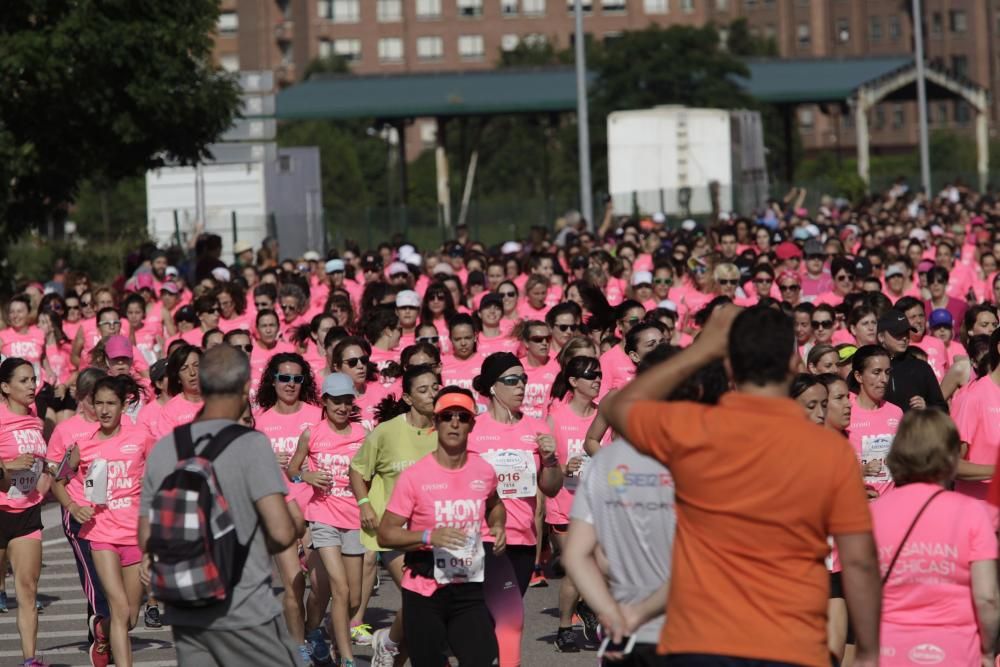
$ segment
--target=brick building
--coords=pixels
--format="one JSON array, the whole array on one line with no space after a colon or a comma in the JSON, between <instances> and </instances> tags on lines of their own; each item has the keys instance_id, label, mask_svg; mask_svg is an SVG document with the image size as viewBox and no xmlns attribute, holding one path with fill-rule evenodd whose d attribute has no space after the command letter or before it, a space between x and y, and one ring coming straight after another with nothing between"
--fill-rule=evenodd
<instances>
[{"instance_id":1,"label":"brick building","mask_svg":"<svg viewBox=\"0 0 1000 667\"><path fill-rule=\"evenodd\" d=\"M216 45L216 58L226 69L273 69L280 84L287 85L301 79L308 62L334 53L349 59L352 70L360 74L423 72L491 68L503 52L523 43L546 41L560 48L572 44L574 0L223 0ZM625 32L651 25L701 25L711 21L723 28L737 18L746 18L754 35L774 39L782 58L849 57L911 53L912 47L911 23L904 0L584 0L584 29L593 39L610 40ZM1000 0L923 0L927 62L992 90L1000 80ZM915 145L917 117L915 104L888 102L877 106L869 120L875 150L903 150ZM806 106L799 108L798 123L806 148L853 150L854 141L851 116L834 117L839 111ZM930 127L972 131L972 111L962 102L932 102L929 109ZM991 126L999 119L1000 99L992 98Z\"/></svg>"}]
</instances>

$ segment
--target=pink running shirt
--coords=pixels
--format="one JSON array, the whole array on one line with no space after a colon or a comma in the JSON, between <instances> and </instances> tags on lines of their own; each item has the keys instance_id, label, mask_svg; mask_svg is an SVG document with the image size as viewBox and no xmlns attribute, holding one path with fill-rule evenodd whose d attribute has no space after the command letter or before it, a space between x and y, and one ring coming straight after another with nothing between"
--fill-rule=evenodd
<instances>
[{"instance_id":1,"label":"pink running shirt","mask_svg":"<svg viewBox=\"0 0 1000 667\"><path fill-rule=\"evenodd\" d=\"M954 407L952 415L962 440L969 443L968 460L973 463L988 465L995 465L1000 451L1000 388L988 375L967 386L963 392L961 401ZM991 480L977 481L955 480L955 491L976 498L985 499Z\"/></svg>"},{"instance_id":2,"label":"pink running shirt","mask_svg":"<svg viewBox=\"0 0 1000 667\"><path fill-rule=\"evenodd\" d=\"M11 479L11 487L7 492L0 491L0 512L17 513L38 505L44 497L36 488L39 477L43 469L47 448L42 429L42 421L33 414L23 415L14 414L4 405L0 404L0 457L5 461L10 461L26 453L34 454L37 458L33 467L27 470L9 472Z\"/></svg>"},{"instance_id":3,"label":"pink running shirt","mask_svg":"<svg viewBox=\"0 0 1000 667\"><path fill-rule=\"evenodd\" d=\"M305 403L300 403L299 409L295 412L290 414L280 414L274 408L261 412L255 413L255 428L268 437L275 455L286 454L289 460L296 451L299 439L303 432L312 427L322 420L322 411L320 407ZM282 467L287 468L287 463Z\"/></svg>"},{"instance_id":4,"label":"pink running shirt","mask_svg":"<svg viewBox=\"0 0 1000 667\"><path fill-rule=\"evenodd\" d=\"M204 405L202 401L194 402L188 401L182 393L175 396L162 406L158 419L156 420L154 437L157 439L169 433L177 426L193 422Z\"/></svg>"},{"instance_id":5,"label":"pink running shirt","mask_svg":"<svg viewBox=\"0 0 1000 667\"><path fill-rule=\"evenodd\" d=\"M851 420L848 430L849 440L854 449L863 468L866 462L873 460L882 461L880 473L864 476L865 486L873 489L881 496L894 485L885 462L903 414L899 407L885 401L882 406L875 410L867 410L858 405L857 397L853 393L850 397L851 407Z\"/></svg>"},{"instance_id":6,"label":"pink running shirt","mask_svg":"<svg viewBox=\"0 0 1000 667\"><path fill-rule=\"evenodd\" d=\"M351 490L349 478L350 462L363 443L368 432L359 423L351 423L349 435L336 434L327 420L323 420L310 428L308 468L313 471L325 471L331 475L333 481L325 493L313 487L313 492L304 509L304 515L307 520L316 522L346 530L360 529L360 509Z\"/></svg>"}]
</instances>

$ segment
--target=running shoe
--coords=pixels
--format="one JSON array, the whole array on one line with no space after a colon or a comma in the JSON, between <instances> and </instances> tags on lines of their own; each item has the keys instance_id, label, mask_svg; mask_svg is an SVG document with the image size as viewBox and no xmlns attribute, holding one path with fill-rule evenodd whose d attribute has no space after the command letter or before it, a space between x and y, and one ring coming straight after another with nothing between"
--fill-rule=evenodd
<instances>
[{"instance_id":1,"label":"running shoe","mask_svg":"<svg viewBox=\"0 0 1000 667\"><path fill-rule=\"evenodd\" d=\"M303 643L298 646L299 664L305 667L311 667L313 664L310 648L308 643Z\"/></svg>"},{"instance_id":2,"label":"running shoe","mask_svg":"<svg viewBox=\"0 0 1000 667\"><path fill-rule=\"evenodd\" d=\"M90 662L93 667L108 667L111 659L109 642L105 640L95 638L95 640L91 645L89 651Z\"/></svg>"},{"instance_id":3,"label":"running shoe","mask_svg":"<svg viewBox=\"0 0 1000 667\"><path fill-rule=\"evenodd\" d=\"M144 611L144 624L146 628L162 628L162 623L160 615L160 611L157 606L153 605L147 604Z\"/></svg>"},{"instance_id":4,"label":"running shoe","mask_svg":"<svg viewBox=\"0 0 1000 667\"><path fill-rule=\"evenodd\" d=\"M360 625L353 626L350 631L352 643L363 646L370 646L372 643L372 639L371 626L368 624L358 624Z\"/></svg>"},{"instance_id":5,"label":"running shoe","mask_svg":"<svg viewBox=\"0 0 1000 667\"><path fill-rule=\"evenodd\" d=\"M541 567L536 567L533 571L529 583L529 587L533 588L540 587L548 587L548 582Z\"/></svg>"},{"instance_id":6,"label":"running shoe","mask_svg":"<svg viewBox=\"0 0 1000 667\"><path fill-rule=\"evenodd\" d=\"M8 604L7 595L5 591L1 591L0 594L0 613L8 613L9 609L8 608Z\"/></svg>"},{"instance_id":7,"label":"running shoe","mask_svg":"<svg viewBox=\"0 0 1000 667\"><path fill-rule=\"evenodd\" d=\"M312 661L317 667L321 667L334 664L329 649L323 636L323 632L321 628L316 628L306 634L305 638L308 645Z\"/></svg>"},{"instance_id":8,"label":"running shoe","mask_svg":"<svg viewBox=\"0 0 1000 667\"><path fill-rule=\"evenodd\" d=\"M577 613L582 621L584 638L588 641L598 641L598 628L599 622L596 613L581 599L577 606Z\"/></svg>"},{"instance_id":9,"label":"running shoe","mask_svg":"<svg viewBox=\"0 0 1000 667\"><path fill-rule=\"evenodd\" d=\"M580 651L576 633L572 628L559 628L555 641L555 646L557 651L563 653L576 653Z\"/></svg>"},{"instance_id":10,"label":"running shoe","mask_svg":"<svg viewBox=\"0 0 1000 667\"><path fill-rule=\"evenodd\" d=\"M22 667L47 667L49 666L38 658L34 657L27 660L22 663Z\"/></svg>"},{"instance_id":11,"label":"running shoe","mask_svg":"<svg viewBox=\"0 0 1000 667\"><path fill-rule=\"evenodd\" d=\"M397 654L398 656L398 648L390 649L386 644L389 632L389 628L380 628L373 633L372 641L373 651L371 662L371 667L394 667L394 661Z\"/></svg>"}]
</instances>

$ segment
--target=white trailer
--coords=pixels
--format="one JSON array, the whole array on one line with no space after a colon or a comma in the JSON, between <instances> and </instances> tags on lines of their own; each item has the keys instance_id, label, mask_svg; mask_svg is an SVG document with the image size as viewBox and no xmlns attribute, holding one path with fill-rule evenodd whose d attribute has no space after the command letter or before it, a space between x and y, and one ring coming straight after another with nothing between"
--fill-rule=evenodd
<instances>
[{"instance_id":1,"label":"white trailer","mask_svg":"<svg viewBox=\"0 0 1000 667\"><path fill-rule=\"evenodd\" d=\"M612 112L607 121L609 188L616 214L627 215L637 211L641 214L660 212L676 216L702 215L720 211L749 212L766 204L768 189L763 132L759 112L742 110L694 109L677 106L661 106L650 109Z\"/></svg>"}]
</instances>

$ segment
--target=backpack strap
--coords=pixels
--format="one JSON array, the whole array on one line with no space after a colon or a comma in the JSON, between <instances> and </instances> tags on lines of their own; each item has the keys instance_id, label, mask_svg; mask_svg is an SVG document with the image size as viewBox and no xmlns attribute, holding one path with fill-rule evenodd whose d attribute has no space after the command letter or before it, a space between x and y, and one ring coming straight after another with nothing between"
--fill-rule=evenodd
<instances>
[{"instance_id":1,"label":"backpack strap","mask_svg":"<svg viewBox=\"0 0 1000 667\"><path fill-rule=\"evenodd\" d=\"M191 458L195 455L195 445L192 438L192 425L189 423L176 427L173 432L175 443L175 447L178 461L184 461Z\"/></svg>"},{"instance_id":2,"label":"backpack strap","mask_svg":"<svg viewBox=\"0 0 1000 667\"><path fill-rule=\"evenodd\" d=\"M930 496L927 499L916 514L909 526L898 546L891 560L885 573L882 577L881 582L883 586L887 583L900 554L917 523L924 512L934 499L943 493L946 489L939 489Z\"/></svg>"},{"instance_id":3,"label":"backpack strap","mask_svg":"<svg viewBox=\"0 0 1000 667\"><path fill-rule=\"evenodd\" d=\"M214 435L209 443L201 453L201 457L213 462L233 441L242 435L252 432L252 429L240 424L231 424L226 426Z\"/></svg>"}]
</instances>

